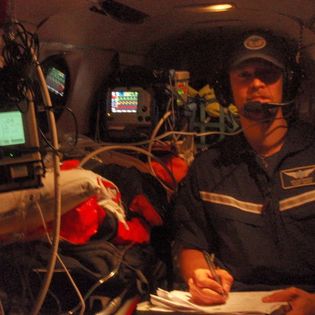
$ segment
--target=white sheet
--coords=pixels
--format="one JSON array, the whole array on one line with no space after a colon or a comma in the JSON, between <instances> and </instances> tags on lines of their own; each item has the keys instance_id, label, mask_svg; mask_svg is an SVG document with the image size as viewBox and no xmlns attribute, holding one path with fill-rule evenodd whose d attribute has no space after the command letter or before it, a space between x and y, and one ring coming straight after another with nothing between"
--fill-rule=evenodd
<instances>
[{"instance_id":1,"label":"white sheet","mask_svg":"<svg viewBox=\"0 0 315 315\"><path fill-rule=\"evenodd\" d=\"M36 202L37 201L41 208L46 222L51 221L54 217L55 206L54 205L54 173L51 171L46 173L43 179L43 187L36 189L30 189L0 193L0 239L4 240L12 238L16 239L23 238L24 233L42 225L42 223ZM91 171L79 168L69 170L61 171L60 175L62 214L70 210L90 196L103 192L101 181L102 177Z\"/></svg>"}]
</instances>

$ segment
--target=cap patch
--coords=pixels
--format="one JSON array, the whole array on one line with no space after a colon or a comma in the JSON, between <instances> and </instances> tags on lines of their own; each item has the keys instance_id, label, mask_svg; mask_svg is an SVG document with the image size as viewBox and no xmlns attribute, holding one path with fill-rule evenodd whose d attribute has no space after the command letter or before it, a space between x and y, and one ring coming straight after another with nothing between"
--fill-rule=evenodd
<instances>
[{"instance_id":1,"label":"cap patch","mask_svg":"<svg viewBox=\"0 0 315 315\"><path fill-rule=\"evenodd\" d=\"M266 45L267 44L265 38L261 37L263 36L256 35L252 35L245 39L244 43L243 43L246 48L250 50L258 50L263 49Z\"/></svg>"}]
</instances>

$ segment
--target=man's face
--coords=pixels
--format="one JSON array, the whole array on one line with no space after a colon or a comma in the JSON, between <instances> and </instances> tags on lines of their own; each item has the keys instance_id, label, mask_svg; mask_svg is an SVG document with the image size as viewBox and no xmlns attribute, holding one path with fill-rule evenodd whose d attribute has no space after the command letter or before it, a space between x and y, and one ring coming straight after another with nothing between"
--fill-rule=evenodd
<instances>
[{"instance_id":1,"label":"man's face","mask_svg":"<svg viewBox=\"0 0 315 315\"><path fill-rule=\"evenodd\" d=\"M243 109L245 103L250 102L273 103L278 103L282 101L283 81L283 75L281 69L268 62L261 59L251 59L231 69L229 73L231 87L235 106L237 107L241 116L244 112Z\"/></svg>"}]
</instances>

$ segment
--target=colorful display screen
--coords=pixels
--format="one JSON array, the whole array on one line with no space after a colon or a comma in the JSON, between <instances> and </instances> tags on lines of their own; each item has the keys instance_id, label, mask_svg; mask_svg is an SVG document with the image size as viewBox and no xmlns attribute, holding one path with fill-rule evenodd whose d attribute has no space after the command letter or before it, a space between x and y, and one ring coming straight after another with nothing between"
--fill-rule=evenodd
<instances>
[{"instance_id":1,"label":"colorful display screen","mask_svg":"<svg viewBox=\"0 0 315 315\"><path fill-rule=\"evenodd\" d=\"M114 113L137 113L138 106L139 100L139 92L137 91L112 91L111 94L111 112Z\"/></svg>"},{"instance_id":2,"label":"colorful display screen","mask_svg":"<svg viewBox=\"0 0 315 315\"><path fill-rule=\"evenodd\" d=\"M0 112L0 146L8 146L12 145L25 144L26 141L25 136L23 121L22 113L19 111L10 111L8 112Z\"/></svg>"},{"instance_id":3,"label":"colorful display screen","mask_svg":"<svg viewBox=\"0 0 315 315\"><path fill-rule=\"evenodd\" d=\"M56 68L55 67L51 67L50 69L49 67L46 77L46 81L48 89L53 93L57 95L63 96L64 94L66 77L64 73Z\"/></svg>"}]
</instances>

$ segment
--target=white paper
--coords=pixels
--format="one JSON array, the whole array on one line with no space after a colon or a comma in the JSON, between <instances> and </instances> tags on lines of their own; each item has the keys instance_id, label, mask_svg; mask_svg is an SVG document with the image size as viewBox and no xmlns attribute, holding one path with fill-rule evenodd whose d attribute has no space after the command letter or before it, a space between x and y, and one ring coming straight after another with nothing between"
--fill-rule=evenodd
<instances>
[{"instance_id":1,"label":"white paper","mask_svg":"<svg viewBox=\"0 0 315 315\"><path fill-rule=\"evenodd\" d=\"M151 302L153 305L166 310L171 310L184 311L182 310L201 312L211 314L263 314L271 314L282 307L289 305L283 302L271 303L265 303L261 301L263 297L271 294L272 292L268 291L238 292L230 292L226 303L221 305L205 306L199 305L192 302L190 293L176 290L169 292L158 288L156 295L151 295Z\"/></svg>"}]
</instances>

